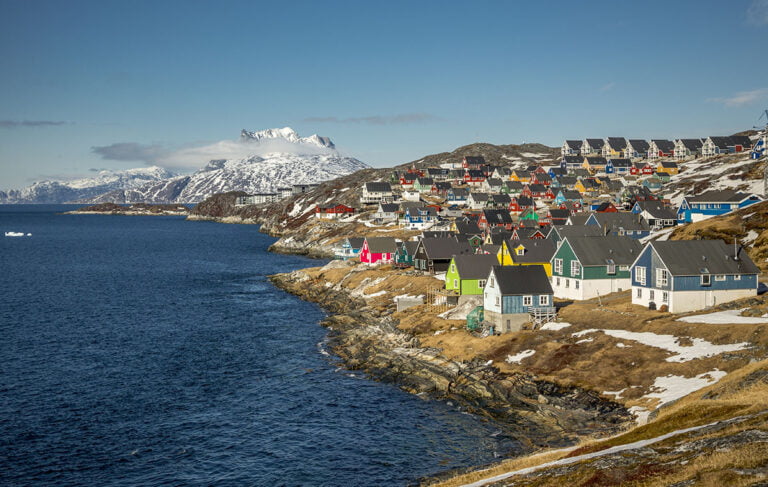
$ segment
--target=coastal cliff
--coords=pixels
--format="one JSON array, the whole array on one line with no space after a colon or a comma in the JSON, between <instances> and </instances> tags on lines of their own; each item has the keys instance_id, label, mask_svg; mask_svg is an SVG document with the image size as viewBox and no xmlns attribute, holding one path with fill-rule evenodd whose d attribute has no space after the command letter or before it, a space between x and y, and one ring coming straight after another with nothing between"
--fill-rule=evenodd
<instances>
[{"instance_id":1,"label":"coastal cliff","mask_svg":"<svg viewBox=\"0 0 768 487\"><path fill-rule=\"evenodd\" d=\"M632 417L622 406L591 391L575 386L564 386L523 373L503 373L490 362L479 358L463 361L447 359L438 348L426 346L413 334L399 327L404 315L418 313L419 309L396 312L394 307L367 298L359 289L346 289L343 282L354 272L347 263L333 262L327 266L271 276L271 281L278 287L320 305L333 314L321 323L330 330L328 342L331 351L343 360L344 365L351 369L364 371L374 379L394 383L403 390L436 399L454 402L469 412L486 416L501 423L508 433L519 439L528 450L573 444L579 437L608 435L619 431L631 421Z\"/></svg>"}]
</instances>

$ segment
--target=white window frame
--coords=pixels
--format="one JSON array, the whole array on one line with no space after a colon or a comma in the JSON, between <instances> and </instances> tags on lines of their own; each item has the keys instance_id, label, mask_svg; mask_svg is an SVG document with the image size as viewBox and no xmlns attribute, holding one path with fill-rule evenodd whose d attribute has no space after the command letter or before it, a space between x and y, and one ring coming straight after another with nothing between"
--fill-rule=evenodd
<instances>
[{"instance_id":1,"label":"white window frame","mask_svg":"<svg viewBox=\"0 0 768 487\"><path fill-rule=\"evenodd\" d=\"M727 279L725 275L715 275L715 281L720 282L726 281L726 279Z\"/></svg>"},{"instance_id":2,"label":"white window frame","mask_svg":"<svg viewBox=\"0 0 768 487\"><path fill-rule=\"evenodd\" d=\"M495 306L500 306L500 298L501 297L497 296L495 298Z\"/></svg>"},{"instance_id":3,"label":"white window frame","mask_svg":"<svg viewBox=\"0 0 768 487\"><path fill-rule=\"evenodd\" d=\"M636 266L635 269L635 280L642 285L646 285L646 268L642 266Z\"/></svg>"},{"instance_id":4,"label":"white window frame","mask_svg":"<svg viewBox=\"0 0 768 487\"><path fill-rule=\"evenodd\" d=\"M565 287L567 290L570 286L570 279L565 279Z\"/></svg>"},{"instance_id":5,"label":"white window frame","mask_svg":"<svg viewBox=\"0 0 768 487\"><path fill-rule=\"evenodd\" d=\"M607 264L606 267L606 273L609 275L615 275L617 272L617 268L615 264Z\"/></svg>"},{"instance_id":6,"label":"white window frame","mask_svg":"<svg viewBox=\"0 0 768 487\"><path fill-rule=\"evenodd\" d=\"M458 282L457 278L456 280L455 278L453 281L453 286L454 288L458 288L459 287Z\"/></svg>"},{"instance_id":7,"label":"white window frame","mask_svg":"<svg viewBox=\"0 0 768 487\"><path fill-rule=\"evenodd\" d=\"M711 286L711 275L709 274L702 274L700 277L700 285L703 286Z\"/></svg>"},{"instance_id":8,"label":"white window frame","mask_svg":"<svg viewBox=\"0 0 768 487\"><path fill-rule=\"evenodd\" d=\"M529 307L533 305L533 296L529 295L524 295L523 298L523 306L527 306Z\"/></svg>"},{"instance_id":9,"label":"white window frame","mask_svg":"<svg viewBox=\"0 0 768 487\"><path fill-rule=\"evenodd\" d=\"M561 258L555 258L554 261L555 272L558 274L562 274L563 263L563 259Z\"/></svg>"},{"instance_id":10,"label":"white window frame","mask_svg":"<svg viewBox=\"0 0 768 487\"><path fill-rule=\"evenodd\" d=\"M478 282L478 287L481 288L485 288L486 282L486 280L484 279L479 279Z\"/></svg>"},{"instance_id":11,"label":"white window frame","mask_svg":"<svg viewBox=\"0 0 768 487\"><path fill-rule=\"evenodd\" d=\"M575 260L571 261L571 266L570 273L571 277L579 277L581 272L581 265L579 261Z\"/></svg>"},{"instance_id":12,"label":"white window frame","mask_svg":"<svg viewBox=\"0 0 768 487\"><path fill-rule=\"evenodd\" d=\"M657 268L656 273L656 287L664 287L668 285L668 270L661 268Z\"/></svg>"},{"instance_id":13,"label":"white window frame","mask_svg":"<svg viewBox=\"0 0 768 487\"><path fill-rule=\"evenodd\" d=\"M662 302L665 303L669 303L669 294L667 291L663 291L662 294Z\"/></svg>"},{"instance_id":14,"label":"white window frame","mask_svg":"<svg viewBox=\"0 0 768 487\"><path fill-rule=\"evenodd\" d=\"M630 267L629 265L620 265L618 268L619 271L628 271Z\"/></svg>"},{"instance_id":15,"label":"white window frame","mask_svg":"<svg viewBox=\"0 0 768 487\"><path fill-rule=\"evenodd\" d=\"M549 304L549 295L540 295L539 298L539 306L548 306Z\"/></svg>"},{"instance_id":16,"label":"white window frame","mask_svg":"<svg viewBox=\"0 0 768 487\"><path fill-rule=\"evenodd\" d=\"M636 296L638 299L642 299L642 288L637 288Z\"/></svg>"},{"instance_id":17,"label":"white window frame","mask_svg":"<svg viewBox=\"0 0 768 487\"><path fill-rule=\"evenodd\" d=\"M494 277L491 277L490 279L490 283L489 287L491 288L495 288L495 281Z\"/></svg>"},{"instance_id":18,"label":"white window frame","mask_svg":"<svg viewBox=\"0 0 768 487\"><path fill-rule=\"evenodd\" d=\"M733 279L736 281L740 281L741 279L741 275L739 274L737 274L733 276Z\"/></svg>"},{"instance_id":19,"label":"white window frame","mask_svg":"<svg viewBox=\"0 0 768 487\"><path fill-rule=\"evenodd\" d=\"M574 288L578 290L580 287L580 281L575 279L574 282Z\"/></svg>"}]
</instances>

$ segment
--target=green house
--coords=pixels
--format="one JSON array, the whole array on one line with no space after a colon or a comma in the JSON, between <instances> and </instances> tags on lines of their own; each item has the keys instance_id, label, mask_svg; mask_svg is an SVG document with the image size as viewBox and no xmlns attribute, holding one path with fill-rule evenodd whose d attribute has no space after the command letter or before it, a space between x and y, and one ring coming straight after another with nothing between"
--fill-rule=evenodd
<instances>
[{"instance_id":1,"label":"green house","mask_svg":"<svg viewBox=\"0 0 768 487\"><path fill-rule=\"evenodd\" d=\"M396 267L409 267L413 265L413 256L418 245L418 241L405 241L398 244L398 248L395 254L394 263Z\"/></svg>"},{"instance_id":2,"label":"green house","mask_svg":"<svg viewBox=\"0 0 768 487\"><path fill-rule=\"evenodd\" d=\"M470 255L459 255L453 257L446 273L445 282L446 289L455 292L460 295L482 295L484 290L486 279L492 267L499 264L496 256L488 254L472 254Z\"/></svg>"},{"instance_id":3,"label":"green house","mask_svg":"<svg viewBox=\"0 0 768 487\"><path fill-rule=\"evenodd\" d=\"M526 208L520 215L519 219L520 221L527 220L533 220L537 222L538 222L540 218L537 212L530 208Z\"/></svg>"}]
</instances>

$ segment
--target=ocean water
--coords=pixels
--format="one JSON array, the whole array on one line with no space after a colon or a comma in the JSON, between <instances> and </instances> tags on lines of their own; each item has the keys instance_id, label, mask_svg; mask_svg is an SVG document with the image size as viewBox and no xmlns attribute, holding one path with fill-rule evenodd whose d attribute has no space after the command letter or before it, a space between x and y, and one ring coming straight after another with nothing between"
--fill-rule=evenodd
<instances>
[{"instance_id":1,"label":"ocean water","mask_svg":"<svg viewBox=\"0 0 768 487\"><path fill-rule=\"evenodd\" d=\"M265 251L273 239L258 232L255 226L186 221L181 217L138 217L59 214L66 206L0 206L0 485L114 485L137 486L186 485L308 485L349 486L408 485L420 477L452 468L490 462L498 455L517 451L518 444L492 423L464 413L445 403L423 400L344 369L322 348L326 332L318 323L325 315L320 308L276 289L266 279L266 275L319 264L306 258L271 254ZM30 232L32 237L1 237L5 231Z\"/></svg>"}]
</instances>

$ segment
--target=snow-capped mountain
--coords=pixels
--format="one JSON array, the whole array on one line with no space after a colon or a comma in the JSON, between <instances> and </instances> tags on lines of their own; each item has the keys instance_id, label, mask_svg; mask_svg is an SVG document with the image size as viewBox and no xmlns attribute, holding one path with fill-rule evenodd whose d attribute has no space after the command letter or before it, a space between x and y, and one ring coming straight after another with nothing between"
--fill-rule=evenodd
<instances>
[{"instance_id":1,"label":"snow-capped mountain","mask_svg":"<svg viewBox=\"0 0 768 487\"><path fill-rule=\"evenodd\" d=\"M188 176L181 176L136 187L117 190L87 199L87 202L98 203L104 202L125 203L137 202L160 203L196 203L216 193L232 191L244 191L249 193L272 192L281 187L289 187L294 184L318 183L349 174L369 166L354 158L343 156L336 151L333 142L328 138L315 135L303 138L288 127L254 132L242 130L240 141L252 155L243 158L212 160L203 168ZM279 152L265 152L276 146L273 142L278 142Z\"/></svg>"},{"instance_id":2,"label":"snow-capped mountain","mask_svg":"<svg viewBox=\"0 0 768 487\"><path fill-rule=\"evenodd\" d=\"M92 198L109 191L129 189L138 187L175 177L174 174L160 167L154 166L119 171L101 170L93 177L64 181L49 180L36 182L29 186L20 190L0 191L0 203L9 204L31 203L40 204L54 204Z\"/></svg>"}]
</instances>

